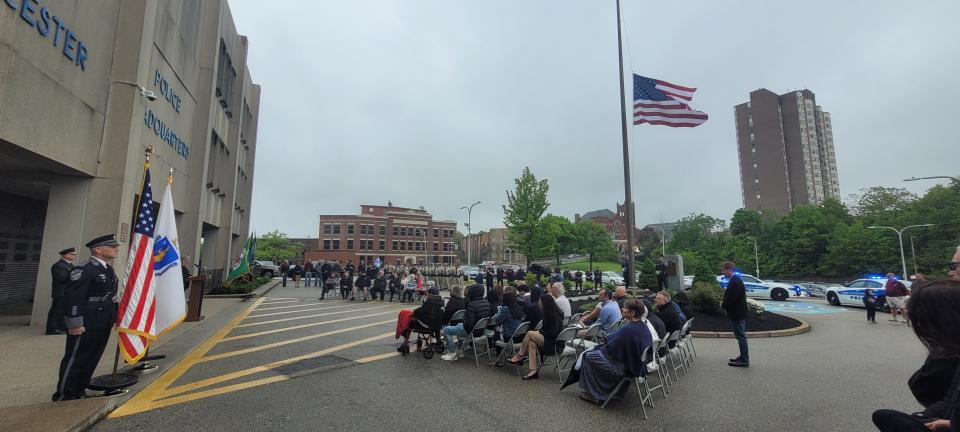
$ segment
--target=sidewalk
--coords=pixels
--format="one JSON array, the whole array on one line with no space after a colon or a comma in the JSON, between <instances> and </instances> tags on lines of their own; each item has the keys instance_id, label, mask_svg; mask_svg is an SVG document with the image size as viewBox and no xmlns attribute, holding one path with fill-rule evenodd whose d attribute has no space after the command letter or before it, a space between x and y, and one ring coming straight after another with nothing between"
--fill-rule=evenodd
<instances>
[{"instance_id":1,"label":"sidewalk","mask_svg":"<svg viewBox=\"0 0 960 432\"><path fill-rule=\"evenodd\" d=\"M218 330L248 304L237 298L207 298L203 300L202 315L207 318L198 322L183 322L151 346L151 354L166 354L166 358L154 362L159 368L141 373L140 380L127 394L114 397L102 397L56 403L49 402L57 384L59 363L63 355L65 335L43 335L44 328L40 326L33 327L23 324L29 321L29 315L24 320L6 319L0 323L0 346L3 350L0 360L0 382L4 382L4 391L0 393L0 416L5 430L30 431L82 431L137 392ZM115 332L101 359L94 377L112 372L115 350L117 345ZM280 280L276 279L253 292L260 296L279 285ZM119 367L121 371L128 367L121 358ZM88 389L89 394L97 393Z\"/></svg>"}]
</instances>

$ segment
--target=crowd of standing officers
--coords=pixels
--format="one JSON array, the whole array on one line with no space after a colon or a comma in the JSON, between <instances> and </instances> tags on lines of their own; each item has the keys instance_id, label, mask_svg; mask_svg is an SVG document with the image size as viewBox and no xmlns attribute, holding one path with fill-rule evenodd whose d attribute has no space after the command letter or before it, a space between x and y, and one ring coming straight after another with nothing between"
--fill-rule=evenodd
<instances>
[{"instance_id":1,"label":"crowd of standing officers","mask_svg":"<svg viewBox=\"0 0 960 432\"><path fill-rule=\"evenodd\" d=\"M328 295L351 301L364 300L374 300L408 302L418 301L425 297L427 289L431 286L441 289L448 289L463 278L463 270L453 265L435 264L422 265L404 264L400 259L394 264L382 265L378 262L368 263L362 260L356 265L350 260L344 261L329 261L307 262L302 266L284 261L280 266L283 287L289 278L298 289L303 281L307 287L313 286L322 288L320 300L326 299Z\"/></svg>"}]
</instances>

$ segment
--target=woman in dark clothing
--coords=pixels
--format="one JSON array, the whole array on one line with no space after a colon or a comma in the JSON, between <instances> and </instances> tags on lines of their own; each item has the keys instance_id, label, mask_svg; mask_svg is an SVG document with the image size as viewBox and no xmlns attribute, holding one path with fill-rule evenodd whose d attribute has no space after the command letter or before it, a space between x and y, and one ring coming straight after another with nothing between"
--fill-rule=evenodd
<instances>
[{"instance_id":1,"label":"woman in dark clothing","mask_svg":"<svg viewBox=\"0 0 960 432\"><path fill-rule=\"evenodd\" d=\"M938 280L913 284L910 302L910 320L916 335L929 350L929 356L924 366L909 382L911 390L926 408L924 412L912 414L884 409L875 411L872 416L873 421L880 431L960 431L960 371L955 365L960 355L960 312L960 280ZM936 372L941 378L949 375L950 359L954 361L953 372L949 386L944 387L941 382L917 376L925 372L934 372L929 366L936 366L942 370ZM947 366L947 373L941 369Z\"/></svg>"},{"instance_id":2,"label":"woman in dark clothing","mask_svg":"<svg viewBox=\"0 0 960 432\"><path fill-rule=\"evenodd\" d=\"M389 280L390 302L392 302L395 295L399 297L401 292L403 288L403 283L399 273L395 272L391 276Z\"/></svg>"},{"instance_id":3,"label":"woman in dark clothing","mask_svg":"<svg viewBox=\"0 0 960 432\"><path fill-rule=\"evenodd\" d=\"M516 296L511 292L503 294L503 303L498 309L494 317L491 321L502 325L501 330L501 340L505 341L513 335L516 330L523 322L523 309L516 300Z\"/></svg>"},{"instance_id":4,"label":"woman in dark clothing","mask_svg":"<svg viewBox=\"0 0 960 432\"><path fill-rule=\"evenodd\" d=\"M596 403L600 403L610 397L611 393L624 377L637 377L646 376L647 370L643 358L644 351L651 346L652 340L650 330L642 320L646 308L637 299L629 299L624 302L622 312L628 323L607 337L605 344L584 353L582 359L579 384L582 390L580 397L585 400Z\"/></svg>"},{"instance_id":5,"label":"woman in dark clothing","mask_svg":"<svg viewBox=\"0 0 960 432\"><path fill-rule=\"evenodd\" d=\"M461 322L459 319L457 322L451 322L451 319L456 312L465 309L466 305L463 296L463 288L458 285L451 286L451 298L449 299L444 307L443 317L441 321L445 325L455 325Z\"/></svg>"},{"instance_id":6,"label":"woman in dark clothing","mask_svg":"<svg viewBox=\"0 0 960 432\"><path fill-rule=\"evenodd\" d=\"M542 294L539 298L539 306L542 312L543 320L543 325L540 331L528 331L521 343L520 351L507 361L513 364L521 364L525 355L529 355L529 372L521 379L526 380L539 378L539 359L540 351L546 355L553 355L562 347L557 347L556 339L562 329L563 314L556 304L552 296Z\"/></svg>"},{"instance_id":7,"label":"woman in dark clothing","mask_svg":"<svg viewBox=\"0 0 960 432\"><path fill-rule=\"evenodd\" d=\"M436 288L431 288L424 303L413 311L413 318L410 322L408 331L403 334L405 343L409 342L409 339L411 331L416 331L420 333L432 333L436 340L439 340L443 314L443 300L440 296ZM422 347L419 339L416 351L420 352Z\"/></svg>"},{"instance_id":8,"label":"woman in dark clothing","mask_svg":"<svg viewBox=\"0 0 960 432\"><path fill-rule=\"evenodd\" d=\"M539 300L543 293L542 288L535 287L533 291L530 293L529 298L524 307L524 320L530 323L531 330L532 329L536 328L537 324L542 320L542 315Z\"/></svg>"}]
</instances>

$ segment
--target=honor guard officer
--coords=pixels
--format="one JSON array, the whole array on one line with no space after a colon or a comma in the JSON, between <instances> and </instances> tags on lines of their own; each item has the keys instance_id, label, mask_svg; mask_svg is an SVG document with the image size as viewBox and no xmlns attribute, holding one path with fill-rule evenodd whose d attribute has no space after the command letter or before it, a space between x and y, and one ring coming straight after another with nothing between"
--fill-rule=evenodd
<instances>
[{"instance_id":1,"label":"honor guard officer","mask_svg":"<svg viewBox=\"0 0 960 432\"><path fill-rule=\"evenodd\" d=\"M113 234L95 238L85 245L90 249L91 258L85 265L73 268L69 273L69 282L66 290L64 319L67 327L67 335L65 353L60 365L57 392L52 396L53 401L79 399L85 397L85 390L101 358L117 316L117 305L114 300L118 287L118 279L113 267L107 264L118 256L119 244Z\"/></svg>"},{"instance_id":2,"label":"honor guard officer","mask_svg":"<svg viewBox=\"0 0 960 432\"><path fill-rule=\"evenodd\" d=\"M66 333L66 327L63 320L64 310L64 303L67 285L69 281L69 276L70 270L74 268L73 264L77 256L75 248L71 247L63 250L59 252L60 259L51 266L52 284L52 303L47 317L46 326L46 335Z\"/></svg>"}]
</instances>

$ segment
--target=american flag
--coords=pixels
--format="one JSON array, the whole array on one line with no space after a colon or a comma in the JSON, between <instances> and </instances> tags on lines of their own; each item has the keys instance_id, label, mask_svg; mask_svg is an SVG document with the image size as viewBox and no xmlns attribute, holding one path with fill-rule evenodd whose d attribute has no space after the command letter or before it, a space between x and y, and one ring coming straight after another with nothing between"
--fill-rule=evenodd
<instances>
[{"instance_id":1,"label":"american flag","mask_svg":"<svg viewBox=\"0 0 960 432\"><path fill-rule=\"evenodd\" d=\"M695 127L705 122L708 117L704 112L692 110L689 104L696 89L673 84L660 80L645 77L634 74L634 125L645 123L675 127Z\"/></svg>"},{"instance_id":2,"label":"american flag","mask_svg":"<svg viewBox=\"0 0 960 432\"><path fill-rule=\"evenodd\" d=\"M125 275L126 283L119 307L117 322L121 350L127 363L135 363L145 354L150 341L156 339L156 332L154 320L156 303L153 258L155 221L153 211L153 204L149 165L148 163L145 167L144 181L137 207L137 220L131 242Z\"/></svg>"}]
</instances>

